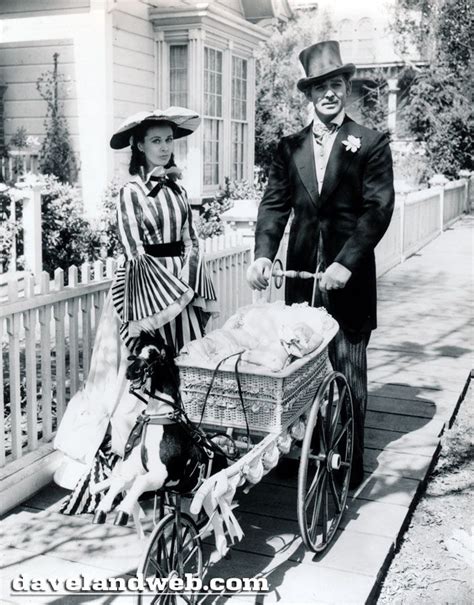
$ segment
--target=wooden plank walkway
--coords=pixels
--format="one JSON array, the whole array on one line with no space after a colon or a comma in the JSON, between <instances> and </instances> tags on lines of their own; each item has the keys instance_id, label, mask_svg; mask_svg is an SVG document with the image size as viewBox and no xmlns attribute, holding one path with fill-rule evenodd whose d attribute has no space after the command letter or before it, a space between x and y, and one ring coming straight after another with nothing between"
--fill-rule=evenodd
<instances>
[{"instance_id":1,"label":"wooden plank walkway","mask_svg":"<svg viewBox=\"0 0 474 605\"><path fill-rule=\"evenodd\" d=\"M379 329L374 333L369 350L370 393L367 426L366 478L363 485L351 495L348 509L335 542L322 558L306 552L299 539L296 518L296 479L282 479L274 472L247 495L241 495L238 514L245 532L244 540L232 549L230 556L211 568L212 576L233 577L264 575L269 579L270 593L264 597L239 596L218 600L234 604L279 602L283 604L328 603L338 604L371 602L375 600L380 579L407 524L411 512L439 448L439 435L452 416L473 364L472 284L472 218L466 217L402 265L395 268L379 281ZM25 598L8 596L10 580L21 573L30 576L68 578L84 574L99 578L132 574L142 548L133 530L110 525L93 526L88 516L81 518L64 517L55 512L66 492L51 486L5 517L1 525L4 544L2 559L4 584L2 603L102 603L124 605L133 602L132 598L91 595L74 598L67 596Z\"/></svg>"}]
</instances>

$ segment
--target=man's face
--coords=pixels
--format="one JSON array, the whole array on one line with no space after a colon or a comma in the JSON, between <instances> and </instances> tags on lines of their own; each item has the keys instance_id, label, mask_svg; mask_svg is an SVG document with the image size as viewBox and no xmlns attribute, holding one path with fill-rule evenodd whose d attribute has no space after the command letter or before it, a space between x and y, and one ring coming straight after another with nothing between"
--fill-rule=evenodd
<instances>
[{"instance_id":1,"label":"man's face","mask_svg":"<svg viewBox=\"0 0 474 605\"><path fill-rule=\"evenodd\" d=\"M306 89L306 95L308 100L312 102L316 113L322 122L328 123L340 113L341 109L345 107L348 95L350 94L351 87L350 82L347 82L342 75L338 75L319 81Z\"/></svg>"}]
</instances>

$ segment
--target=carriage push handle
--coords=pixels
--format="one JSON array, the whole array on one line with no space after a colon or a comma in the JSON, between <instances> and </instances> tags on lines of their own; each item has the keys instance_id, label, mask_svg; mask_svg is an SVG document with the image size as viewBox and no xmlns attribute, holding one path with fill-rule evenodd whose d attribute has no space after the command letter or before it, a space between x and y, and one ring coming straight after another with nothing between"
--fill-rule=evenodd
<instances>
[{"instance_id":1,"label":"carriage push handle","mask_svg":"<svg viewBox=\"0 0 474 605\"><path fill-rule=\"evenodd\" d=\"M323 272L319 270L320 266L319 263L314 273L307 271L285 270L283 269L283 265L280 259L276 259L273 264L272 269L271 276L274 280L276 289L280 289L282 286L284 277L296 279L302 279L306 280L311 279L315 280L312 294L312 306L314 306L318 281L323 277Z\"/></svg>"}]
</instances>

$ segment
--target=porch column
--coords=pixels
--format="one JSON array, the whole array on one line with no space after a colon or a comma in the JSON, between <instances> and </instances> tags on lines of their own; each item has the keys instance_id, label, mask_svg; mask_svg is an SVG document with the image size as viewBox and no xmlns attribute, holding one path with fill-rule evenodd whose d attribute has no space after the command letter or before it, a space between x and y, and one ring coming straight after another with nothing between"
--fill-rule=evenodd
<instances>
[{"instance_id":1,"label":"porch column","mask_svg":"<svg viewBox=\"0 0 474 605\"><path fill-rule=\"evenodd\" d=\"M395 133L396 127L396 121L397 99L397 94L399 90L398 86L398 82L397 78L387 79L388 87L388 108L387 125L388 129L391 133Z\"/></svg>"},{"instance_id":2,"label":"porch column","mask_svg":"<svg viewBox=\"0 0 474 605\"><path fill-rule=\"evenodd\" d=\"M222 133L223 149L219 155L222 162L222 177L231 177L232 136L231 118L232 110L232 52L234 45L233 41L229 40L227 47L223 52L223 63L222 86L222 90L229 94L223 94L223 135Z\"/></svg>"},{"instance_id":3,"label":"porch column","mask_svg":"<svg viewBox=\"0 0 474 605\"><path fill-rule=\"evenodd\" d=\"M114 126L112 110L112 69L113 65L112 54L112 17L99 0L93 0L85 26L79 29L75 36L74 52L77 89L78 124L79 128L80 178L85 212L90 217L97 216L107 182L112 175L113 155L109 151L109 138Z\"/></svg>"},{"instance_id":4,"label":"porch column","mask_svg":"<svg viewBox=\"0 0 474 605\"><path fill-rule=\"evenodd\" d=\"M204 111L203 102L203 75L204 71L203 66L203 32L199 29L189 29L189 55L188 90L189 108L197 112L202 116ZM202 172L203 160L202 150L204 123L197 130L197 131L188 137L188 150L186 183L190 200L193 203L199 203L201 193L203 186L203 170Z\"/></svg>"},{"instance_id":5,"label":"porch column","mask_svg":"<svg viewBox=\"0 0 474 605\"><path fill-rule=\"evenodd\" d=\"M156 45L156 64L157 80L156 99L155 106L159 108L166 108L169 97L169 81L167 67L170 63L166 60L167 47L165 40L164 32L160 30L155 33Z\"/></svg>"},{"instance_id":6,"label":"porch column","mask_svg":"<svg viewBox=\"0 0 474 605\"><path fill-rule=\"evenodd\" d=\"M6 83L0 79L0 159L6 152L6 147L4 125L4 96L6 91L8 87Z\"/></svg>"},{"instance_id":7,"label":"porch column","mask_svg":"<svg viewBox=\"0 0 474 605\"><path fill-rule=\"evenodd\" d=\"M245 143L247 150L247 164L244 177L249 180L250 183L253 183L255 158L255 116L256 82L256 51L254 50L248 60L247 79L247 95L248 139Z\"/></svg>"}]
</instances>

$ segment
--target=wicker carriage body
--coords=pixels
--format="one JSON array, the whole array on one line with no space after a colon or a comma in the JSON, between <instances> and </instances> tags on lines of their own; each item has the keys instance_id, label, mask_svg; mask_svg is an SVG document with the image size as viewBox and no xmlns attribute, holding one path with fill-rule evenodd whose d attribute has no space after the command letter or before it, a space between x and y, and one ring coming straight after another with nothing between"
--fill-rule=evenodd
<instances>
[{"instance_id":1,"label":"wicker carriage body","mask_svg":"<svg viewBox=\"0 0 474 605\"><path fill-rule=\"evenodd\" d=\"M292 363L283 371L274 373L260 369L250 372L246 370L240 373L240 380L245 410L244 414L238 389L235 371L226 369L217 372L212 389L205 405L207 394L215 368L207 366L188 365L185 360L177 360L180 371L182 400L186 413L193 422L200 422L204 403L205 407L202 423L228 428L245 428L247 419L250 429L270 433L278 433L287 427L311 405L319 386L326 375L331 369L327 348L330 341L337 332L338 327L336 322L317 350L305 357Z\"/></svg>"}]
</instances>

